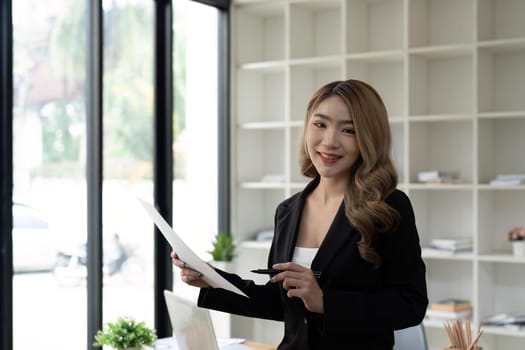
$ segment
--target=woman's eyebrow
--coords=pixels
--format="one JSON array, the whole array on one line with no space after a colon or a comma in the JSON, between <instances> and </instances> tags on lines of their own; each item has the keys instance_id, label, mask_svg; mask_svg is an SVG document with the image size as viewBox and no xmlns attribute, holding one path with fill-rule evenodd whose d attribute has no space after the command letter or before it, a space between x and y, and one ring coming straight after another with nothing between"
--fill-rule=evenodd
<instances>
[{"instance_id":1,"label":"woman's eyebrow","mask_svg":"<svg viewBox=\"0 0 525 350\"><path fill-rule=\"evenodd\" d=\"M330 121L332 121L332 119L330 116L320 113L316 113L312 116L317 117ZM353 120L351 119L348 119L344 120L338 121L338 124L352 124L353 126Z\"/></svg>"}]
</instances>

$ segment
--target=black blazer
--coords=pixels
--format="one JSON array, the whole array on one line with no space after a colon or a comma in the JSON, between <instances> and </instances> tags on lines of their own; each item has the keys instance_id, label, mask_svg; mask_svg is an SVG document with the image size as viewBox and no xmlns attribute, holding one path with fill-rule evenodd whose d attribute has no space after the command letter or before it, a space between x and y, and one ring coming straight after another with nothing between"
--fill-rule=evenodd
<instances>
[{"instance_id":1,"label":"black blazer","mask_svg":"<svg viewBox=\"0 0 525 350\"><path fill-rule=\"evenodd\" d=\"M343 202L340 207L312 263L311 269L323 272L318 280L323 292L325 314L312 313L306 309L301 299L287 297L281 283L269 283L257 286L253 281L243 280L239 276L219 271L226 278L251 297L247 298L221 289L207 288L201 289L198 302L199 306L245 316L284 321L284 336L278 350L364 349L369 350L392 349L394 342L393 331L419 324L423 319L428 303L425 278L425 265L421 258L421 251L412 207L407 195L396 189L385 201L400 213L401 222L395 231L376 235L373 243L382 259L382 267L374 270L371 265L360 257L356 244L361 236L347 219ZM319 183L317 177L302 191L282 202L277 208L275 218L275 232L268 260L268 268L275 263L291 261L297 237L300 220L306 198Z\"/></svg>"}]
</instances>

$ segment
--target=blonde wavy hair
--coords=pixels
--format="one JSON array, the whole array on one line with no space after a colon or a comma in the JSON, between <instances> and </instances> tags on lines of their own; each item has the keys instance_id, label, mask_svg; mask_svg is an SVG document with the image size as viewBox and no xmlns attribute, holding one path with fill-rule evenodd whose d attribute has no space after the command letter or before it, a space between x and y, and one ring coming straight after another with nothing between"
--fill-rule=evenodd
<instances>
[{"instance_id":1,"label":"blonde wavy hair","mask_svg":"<svg viewBox=\"0 0 525 350\"><path fill-rule=\"evenodd\" d=\"M386 109L381 97L373 87L359 80L348 80L344 81L334 81L323 86L316 91L308 103L300 150L300 164L302 175L313 178L319 176L307 152L305 136L309 120L322 101L332 96L338 96L344 101L353 121L357 141L361 154L348 172L349 180L344 197L346 216L352 224L361 234L361 238L358 244L358 250L361 257L372 264L377 269L381 264L381 257L372 245L374 236L377 232L382 233L391 231L396 227L400 219L399 213L385 202L385 198L396 189L398 179L397 174L390 156L391 148L391 133Z\"/></svg>"}]
</instances>

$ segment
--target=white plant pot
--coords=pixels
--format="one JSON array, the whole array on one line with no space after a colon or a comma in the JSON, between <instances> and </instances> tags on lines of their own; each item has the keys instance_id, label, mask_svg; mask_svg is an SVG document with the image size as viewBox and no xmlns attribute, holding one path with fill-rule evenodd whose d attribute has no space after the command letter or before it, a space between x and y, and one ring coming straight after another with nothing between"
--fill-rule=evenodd
<instances>
[{"instance_id":1,"label":"white plant pot","mask_svg":"<svg viewBox=\"0 0 525 350\"><path fill-rule=\"evenodd\" d=\"M525 256L525 240L521 240L523 241L513 241L512 244L513 255L522 257Z\"/></svg>"}]
</instances>

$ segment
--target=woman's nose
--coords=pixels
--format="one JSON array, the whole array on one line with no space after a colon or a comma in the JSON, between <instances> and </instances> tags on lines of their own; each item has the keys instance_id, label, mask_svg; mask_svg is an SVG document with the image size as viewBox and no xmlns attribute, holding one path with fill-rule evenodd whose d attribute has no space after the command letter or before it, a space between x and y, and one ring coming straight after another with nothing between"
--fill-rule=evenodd
<instances>
[{"instance_id":1,"label":"woman's nose","mask_svg":"<svg viewBox=\"0 0 525 350\"><path fill-rule=\"evenodd\" d=\"M325 146L334 147L337 145L338 141L338 136L335 130L327 129L323 136L323 143Z\"/></svg>"}]
</instances>

